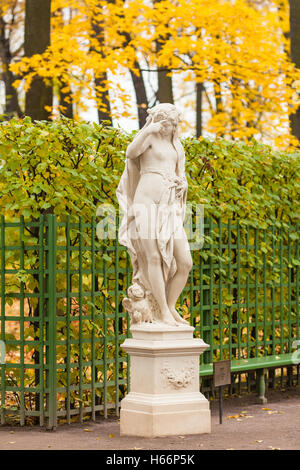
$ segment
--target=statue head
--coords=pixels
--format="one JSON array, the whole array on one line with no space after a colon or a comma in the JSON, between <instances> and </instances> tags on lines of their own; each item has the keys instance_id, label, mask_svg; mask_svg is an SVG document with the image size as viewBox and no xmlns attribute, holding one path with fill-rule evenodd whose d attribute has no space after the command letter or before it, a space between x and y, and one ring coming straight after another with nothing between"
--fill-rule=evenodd
<instances>
[{"instance_id":1,"label":"statue head","mask_svg":"<svg viewBox=\"0 0 300 470\"><path fill-rule=\"evenodd\" d=\"M180 117L180 113L177 109L176 106L170 103L161 103L151 108L148 109L147 112L149 116L153 117L154 122L155 122L166 119L171 120L175 123L178 124Z\"/></svg>"},{"instance_id":2,"label":"statue head","mask_svg":"<svg viewBox=\"0 0 300 470\"><path fill-rule=\"evenodd\" d=\"M153 122L157 122L161 120L166 120L164 128L162 132L169 139L170 139L178 155L179 159L184 159L184 150L182 145L179 139L178 132L178 125L181 115L176 106L170 103L159 103L159 104L147 110L148 117L144 126L139 131L136 135L136 137L148 126Z\"/></svg>"},{"instance_id":3,"label":"statue head","mask_svg":"<svg viewBox=\"0 0 300 470\"><path fill-rule=\"evenodd\" d=\"M147 112L152 122L158 122L163 120L166 121L164 124L162 133L168 133L172 132L173 136L176 130L177 130L178 124L180 118L180 114L175 105L168 103L161 103L151 108L148 109Z\"/></svg>"}]
</instances>

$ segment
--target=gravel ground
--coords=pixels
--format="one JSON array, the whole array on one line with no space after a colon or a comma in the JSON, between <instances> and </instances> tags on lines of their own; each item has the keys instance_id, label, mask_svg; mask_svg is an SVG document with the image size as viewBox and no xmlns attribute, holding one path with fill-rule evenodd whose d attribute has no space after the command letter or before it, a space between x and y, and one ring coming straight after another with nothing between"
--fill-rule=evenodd
<instances>
[{"instance_id":1,"label":"gravel ground","mask_svg":"<svg viewBox=\"0 0 300 470\"><path fill-rule=\"evenodd\" d=\"M268 391L268 401L266 405L257 404L255 395L248 395L238 398L229 398L223 401L223 424L219 425L218 401L211 402L212 420L212 430L211 434L154 438L120 437L119 428L119 422L117 418L102 419L94 423L88 422L82 424L60 425L56 431L50 432L37 426L20 428L15 426L6 426L0 427L0 450L119 450L123 449L130 450L236 450L300 450L300 387L298 386L286 391Z\"/></svg>"}]
</instances>

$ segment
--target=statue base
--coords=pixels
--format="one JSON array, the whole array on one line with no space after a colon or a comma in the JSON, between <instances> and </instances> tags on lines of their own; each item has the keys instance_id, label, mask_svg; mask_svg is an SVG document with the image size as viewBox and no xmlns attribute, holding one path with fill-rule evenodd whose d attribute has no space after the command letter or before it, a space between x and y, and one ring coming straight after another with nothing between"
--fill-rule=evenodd
<instances>
[{"instance_id":1,"label":"statue base","mask_svg":"<svg viewBox=\"0 0 300 470\"><path fill-rule=\"evenodd\" d=\"M193 338L194 327L187 326L169 327L163 324L143 323L131 327L132 338L127 338L122 346L130 356L130 391L121 402L120 423L120 431L121 435L149 437L211 433L211 419L208 400L199 391L199 356L209 347L202 340Z\"/></svg>"}]
</instances>

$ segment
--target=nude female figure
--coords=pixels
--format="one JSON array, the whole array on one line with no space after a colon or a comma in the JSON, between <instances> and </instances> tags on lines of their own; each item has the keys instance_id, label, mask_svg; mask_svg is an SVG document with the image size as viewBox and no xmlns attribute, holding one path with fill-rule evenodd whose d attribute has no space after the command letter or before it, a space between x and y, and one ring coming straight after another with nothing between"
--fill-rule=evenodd
<instances>
[{"instance_id":1,"label":"nude female figure","mask_svg":"<svg viewBox=\"0 0 300 470\"><path fill-rule=\"evenodd\" d=\"M131 255L133 247L135 254L131 256L134 266L134 276L139 284L150 290L160 308L160 321L170 325L177 325L181 323L187 323L176 310L175 305L185 285L192 266L192 260L186 235L183 226L183 222L187 188L184 165L185 166L184 151L178 137L178 120L179 114L174 105L164 103L156 106L150 110L147 122L128 147L126 153L128 179L131 179L127 193L131 207L131 220L135 220L136 240L129 243L127 238L127 245ZM117 194L120 203L120 195L124 190L124 185L120 183ZM124 242L124 237L121 233L120 242Z\"/></svg>"}]
</instances>

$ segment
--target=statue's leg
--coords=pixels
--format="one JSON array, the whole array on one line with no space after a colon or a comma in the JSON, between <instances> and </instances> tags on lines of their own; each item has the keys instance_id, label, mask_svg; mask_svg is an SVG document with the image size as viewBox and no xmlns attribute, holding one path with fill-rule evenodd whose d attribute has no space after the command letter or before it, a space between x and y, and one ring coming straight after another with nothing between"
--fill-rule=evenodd
<instances>
[{"instance_id":1,"label":"statue's leg","mask_svg":"<svg viewBox=\"0 0 300 470\"><path fill-rule=\"evenodd\" d=\"M152 293L158 304L160 308L161 312L162 322L170 324L176 324L172 315L169 308L166 297L166 288L164 279L163 274L162 265L162 261L161 256L158 249L156 240L142 240L141 243L143 247L146 256L148 269L148 277L151 288Z\"/></svg>"},{"instance_id":2,"label":"statue's leg","mask_svg":"<svg viewBox=\"0 0 300 470\"><path fill-rule=\"evenodd\" d=\"M161 314L161 320L165 323L173 325L177 325L170 311L166 297L166 287L163 275L162 264L162 259L158 247L156 238L152 236L146 229L150 223L154 224L156 220L155 213L153 218L153 211L155 210L155 205L150 206L145 204L142 210L136 211L135 215L136 217L136 226L138 227L138 231L141 236L139 239L139 244L142 255L146 258L147 274L152 293L160 308ZM155 229L151 232L155 234ZM137 254L139 258L139 253L137 253Z\"/></svg>"},{"instance_id":3,"label":"statue's leg","mask_svg":"<svg viewBox=\"0 0 300 470\"><path fill-rule=\"evenodd\" d=\"M175 306L178 299L181 293L187 282L188 276L193 264L188 241L185 232L183 228L180 237L181 238L175 237L174 242L174 256L176 260L177 270L175 274L168 284L167 291L167 302L170 310L175 320L181 323L187 324L188 322L182 318L176 310Z\"/></svg>"}]
</instances>

